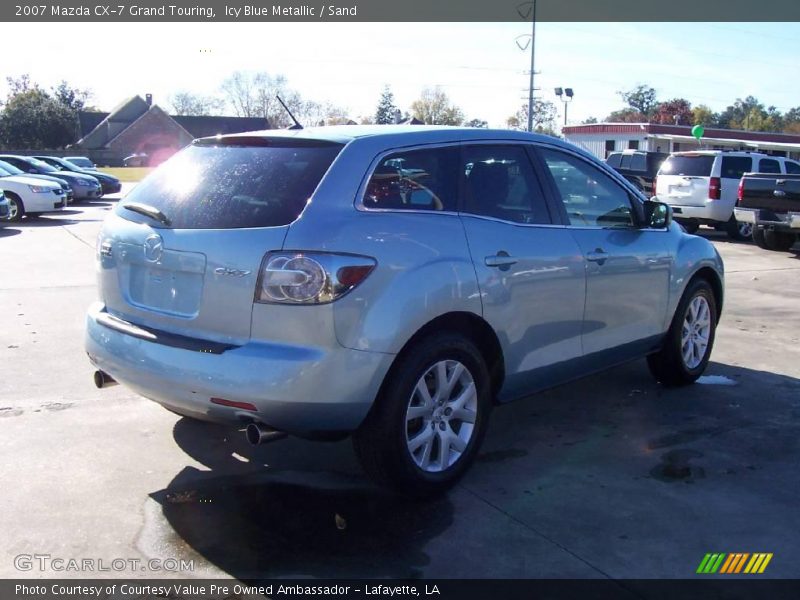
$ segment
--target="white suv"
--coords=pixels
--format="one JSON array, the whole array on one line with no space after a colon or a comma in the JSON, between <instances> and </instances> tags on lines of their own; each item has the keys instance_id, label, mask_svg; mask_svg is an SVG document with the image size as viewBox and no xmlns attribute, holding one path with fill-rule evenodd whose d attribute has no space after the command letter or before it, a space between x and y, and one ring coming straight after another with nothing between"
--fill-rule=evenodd
<instances>
[{"instance_id":1,"label":"white suv","mask_svg":"<svg viewBox=\"0 0 800 600\"><path fill-rule=\"evenodd\" d=\"M740 240L749 239L752 235L752 224L737 222L733 213L739 182L744 173L751 172L783 174L788 173L800 173L800 163L781 157L743 151L725 151L711 150L673 153L665 161L659 170L654 188L657 199L671 206L676 219L692 234L702 223L725 229L731 238Z\"/></svg>"}]
</instances>

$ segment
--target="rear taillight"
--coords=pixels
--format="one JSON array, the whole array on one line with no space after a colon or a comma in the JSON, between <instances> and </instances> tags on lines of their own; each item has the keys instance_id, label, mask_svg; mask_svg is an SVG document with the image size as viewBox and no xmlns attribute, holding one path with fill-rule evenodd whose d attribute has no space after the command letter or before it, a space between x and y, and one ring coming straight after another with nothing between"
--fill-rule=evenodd
<instances>
[{"instance_id":1,"label":"rear taillight","mask_svg":"<svg viewBox=\"0 0 800 600\"><path fill-rule=\"evenodd\" d=\"M744 182L742 177L739 182L738 186L737 197L737 204L738 206L743 198L743 194Z\"/></svg>"},{"instance_id":2,"label":"rear taillight","mask_svg":"<svg viewBox=\"0 0 800 600\"><path fill-rule=\"evenodd\" d=\"M376 266L376 261L370 257L329 253L297 251L299 252L271 252L264 257L257 287L255 301L261 303L302 304L321 304L334 301L348 293L363 282Z\"/></svg>"},{"instance_id":3,"label":"rear taillight","mask_svg":"<svg viewBox=\"0 0 800 600\"><path fill-rule=\"evenodd\" d=\"M717 177L711 177L709 183L709 199L714 200L719 200L721 197L721 179Z\"/></svg>"}]
</instances>

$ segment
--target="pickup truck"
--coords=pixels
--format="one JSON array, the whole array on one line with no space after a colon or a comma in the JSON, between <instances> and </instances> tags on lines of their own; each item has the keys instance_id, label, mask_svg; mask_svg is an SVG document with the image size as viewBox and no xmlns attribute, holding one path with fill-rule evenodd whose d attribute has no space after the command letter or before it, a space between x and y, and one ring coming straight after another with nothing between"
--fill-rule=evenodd
<instances>
[{"instance_id":1,"label":"pickup truck","mask_svg":"<svg viewBox=\"0 0 800 600\"><path fill-rule=\"evenodd\" d=\"M753 239L758 246L765 249L777 251L787 251L800 239L800 174L790 174L745 173L739 182L737 203L734 209L735 218L739 222L751 223L753 227Z\"/></svg>"}]
</instances>

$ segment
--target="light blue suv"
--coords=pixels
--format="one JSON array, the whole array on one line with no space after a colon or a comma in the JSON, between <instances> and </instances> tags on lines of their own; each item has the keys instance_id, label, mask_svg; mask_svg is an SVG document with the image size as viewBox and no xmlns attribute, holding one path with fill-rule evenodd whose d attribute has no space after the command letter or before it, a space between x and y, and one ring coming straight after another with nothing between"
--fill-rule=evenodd
<instances>
[{"instance_id":1,"label":"light blue suv","mask_svg":"<svg viewBox=\"0 0 800 600\"><path fill-rule=\"evenodd\" d=\"M233 135L199 140L156 170L126 197L106 220L96 246L101 299L88 311L86 345L99 387L117 381L177 413L243 428L255 444L291 434L313 439L334 439L353 434L356 451L369 475L405 494L424 495L443 491L465 471L477 452L494 406L626 361L646 357L654 376L665 385L692 384L707 366L723 301L723 264L713 245L673 224L668 206L645 200L630 184L594 157L553 138L508 131L414 126L347 126Z\"/></svg>"}]
</instances>

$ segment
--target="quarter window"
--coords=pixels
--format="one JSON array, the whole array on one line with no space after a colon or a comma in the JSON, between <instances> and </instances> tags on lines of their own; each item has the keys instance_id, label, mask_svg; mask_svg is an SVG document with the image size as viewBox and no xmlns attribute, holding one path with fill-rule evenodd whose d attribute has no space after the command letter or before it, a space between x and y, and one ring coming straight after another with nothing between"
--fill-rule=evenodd
<instances>
[{"instance_id":1,"label":"quarter window","mask_svg":"<svg viewBox=\"0 0 800 600\"><path fill-rule=\"evenodd\" d=\"M464 201L463 212L478 215L496 218L515 223L534 224L550 223L550 220L542 190L534 174L528 155L522 146L502 146L476 145L463 148L461 173L464 177Z\"/></svg>"},{"instance_id":2,"label":"quarter window","mask_svg":"<svg viewBox=\"0 0 800 600\"><path fill-rule=\"evenodd\" d=\"M759 165L759 172L764 173L777 174L781 173L779 162L775 160L771 159L761 159Z\"/></svg>"},{"instance_id":3,"label":"quarter window","mask_svg":"<svg viewBox=\"0 0 800 600\"><path fill-rule=\"evenodd\" d=\"M752 171L752 157L732 156L723 156L721 164L721 178L727 178L740 179L744 173Z\"/></svg>"},{"instance_id":4,"label":"quarter window","mask_svg":"<svg viewBox=\"0 0 800 600\"><path fill-rule=\"evenodd\" d=\"M624 188L604 173L584 160L563 152L542 148L540 152L551 174L564 206L571 225L577 227L630 228L635 226L630 196Z\"/></svg>"},{"instance_id":5,"label":"quarter window","mask_svg":"<svg viewBox=\"0 0 800 600\"><path fill-rule=\"evenodd\" d=\"M785 161L786 172L789 174L800 174L800 164L792 161Z\"/></svg>"},{"instance_id":6,"label":"quarter window","mask_svg":"<svg viewBox=\"0 0 800 600\"><path fill-rule=\"evenodd\" d=\"M366 208L404 210L455 211L457 207L458 173L459 148L454 146L442 148L415 150L390 154L382 159L371 175L364 194L363 204Z\"/></svg>"}]
</instances>

